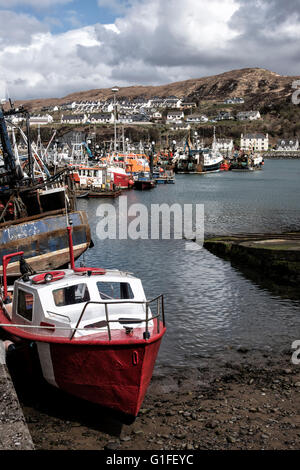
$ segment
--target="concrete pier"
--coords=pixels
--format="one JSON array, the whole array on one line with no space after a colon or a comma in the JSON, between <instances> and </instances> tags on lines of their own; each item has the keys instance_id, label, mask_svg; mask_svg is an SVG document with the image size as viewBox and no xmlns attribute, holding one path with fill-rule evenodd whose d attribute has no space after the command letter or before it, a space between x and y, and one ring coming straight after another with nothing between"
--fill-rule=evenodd
<instances>
[{"instance_id":1,"label":"concrete pier","mask_svg":"<svg viewBox=\"0 0 300 470\"><path fill-rule=\"evenodd\" d=\"M216 237L205 240L204 247L216 255L250 267L267 276L272 279L291 285L298 286L300 281L300 232L290 232L279 234L246 234Z\"/></svg>"},{"instance_id":2,"label":"concrete pier","mask_svg":"<svg viewBox=\"0 0 300 470\"><path fill-rule=\"evenodd\" d=\"M34 450L34 445L25 420L13 383L6 365L6 357L5 348L3 343L0 339L0 450Z\"/></svg>"}]
</instances>

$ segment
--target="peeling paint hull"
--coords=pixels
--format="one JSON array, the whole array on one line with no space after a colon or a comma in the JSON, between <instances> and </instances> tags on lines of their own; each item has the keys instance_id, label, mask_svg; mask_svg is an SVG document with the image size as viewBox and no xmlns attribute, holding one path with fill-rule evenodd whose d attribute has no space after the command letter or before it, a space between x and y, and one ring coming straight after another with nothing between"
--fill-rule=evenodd
<instances>
[{"instance_id":1,"label":"peeling paint hull","mask_svg":"<svg viewBox=\"0 0 300 470\"><path fill-rule=\"evenodd\" d=\"M29 265L36 271L42 271L54 269L61 267L69 262L69 254L66 215L64 211L53 211L40 216L20 220L16 223L1 224L0 229L0 273L2 273L2 257L7 254L20 251L24 251L24 256ZM89 224L85 212L77 211L69 214L73 229L74 254L76 258L80 257L82 253L88 249L91 239ZM8 266L8 276L20 276L18 260L17 262L11 262Z\"/></svg>"}]
</instances>

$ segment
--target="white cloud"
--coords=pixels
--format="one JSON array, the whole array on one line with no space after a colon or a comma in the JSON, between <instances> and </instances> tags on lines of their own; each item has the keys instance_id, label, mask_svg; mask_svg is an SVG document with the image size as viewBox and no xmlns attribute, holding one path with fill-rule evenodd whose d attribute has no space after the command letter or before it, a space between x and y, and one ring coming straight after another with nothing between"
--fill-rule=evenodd
<instances>
[{"instance_id":1,"label":"white cloud","mask_svg":"<svg viewBox=\"0 0 300 470\"><path fill-rule=\"evenodd\" d=\"M34 17L26 14L18 14L12 11L5 10L0 12L0 44L1 48L2 48L8 45L21 44L25 46L31 43L31 40L33 33L42 32L46 32L48 28Z\"/></svg>"},{"instance_id":2,"label":"white cloud","mask_svg":"<svg viewBox=\"0 0 300 470\"><path fill-rule=\"evenodd\" d=\"M1 100L6 98L6 82L5 80L0 78L0 102Z\"/></svg>"},{"instance_id":3,"label":"white cloud","mask_svg":"<svg viewBox=\"0 0 300 470\"><path fill-rule=\"evenodd\" d=\"M106 87L114 85L125 86L137 84L160 84L219 73L236 68L261 66L285 74L298 74L299 52L297 47L300 28L300 20L297 11L298 0L292 0L285 6L278 0L263 2L259 0L157 0L130 0L130 2L114 2L116 7L124 4L127 8L125 14L110 25L95 24L84 28L79 28L60 34L51 34L44 25L33 17L7 12L6 18L0 16L0 72L5 69L13 99L32 97L59 97L75 91ZM102 6L107 1L101 0Z\"/></svg>"}]
</instances>

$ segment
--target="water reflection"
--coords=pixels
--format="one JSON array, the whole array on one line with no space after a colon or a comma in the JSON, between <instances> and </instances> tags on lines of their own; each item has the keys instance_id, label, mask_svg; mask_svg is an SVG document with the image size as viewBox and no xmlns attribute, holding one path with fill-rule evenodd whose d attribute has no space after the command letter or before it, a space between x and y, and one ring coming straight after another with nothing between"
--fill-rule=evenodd
<instances>
[{"instance_id":1,"label":"water reflection","mask_svg":"<svg viewBox=\"0 0 300 470\"><path fill-rule=\"evenodd\" d=\"M161 348L158 362L167 365L186 365L187 357L191 366L196 366L200 356L212 356L242 344L250 349L279 348L288 349L294 339L300 339L300 300L285 299L275 290L269 290L268 283L256 282L255 276L250 276L204 249L197 251L186 251L184 240L98 240L96 236L97 217L96 212L101 200L79 201L78 206L88 212L95 247L85 254L85 262L91 265L122 269L132 272L141 278L148 298L164 293L168 331ZM162 185L149 192L127 191L128 204L141 203L147 205L164 203L205 204L205 235L218 233L267 232L300 228L300 191L299 187L300 161L267 161L263 171L252 173L232 173L204 175L177 175L176 185ZM110 200L113 205L118 209L118 200Z\"/></svg>"}]
</instances>

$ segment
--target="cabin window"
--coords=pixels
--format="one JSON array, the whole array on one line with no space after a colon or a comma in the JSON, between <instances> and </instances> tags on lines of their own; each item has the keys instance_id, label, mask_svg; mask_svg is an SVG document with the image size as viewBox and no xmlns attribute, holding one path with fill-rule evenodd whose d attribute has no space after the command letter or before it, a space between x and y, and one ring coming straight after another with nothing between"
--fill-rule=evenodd
<instances>
[{"instance_id":1,"label":"cabin window","mask_svg":"<svg viewBox=\"0 0 300 470\"><path fill-rule=\"evenodd\" d=\"M20 289L18 291L18 299L17 314L21 316L27 320L32 321L33 313L33 294L31 294Z\"/></svg>"},{"instance_id":2,"label":"cabin window","mask_svg":"<svg viewBox=\"0 0 300 470\"><path fill-rule=\"evenodd\" d=\"M130 284L125 282L97 282L97 285L101 299L133 299L134 297Z\"/></svg>"},{"instance_id":3,"label":"cabin window","mask_svg":"<svg viewBox=\"0 0 300 470\"><path fill-rule=\"evenodd\" d=\"M75 285L66 287L59 289L53 290L53 298L56 306L66 306L90 301L90 297L87 285L85 284L77 284Z\"/></svg>"}]
</instances>

